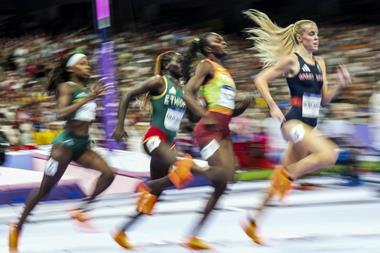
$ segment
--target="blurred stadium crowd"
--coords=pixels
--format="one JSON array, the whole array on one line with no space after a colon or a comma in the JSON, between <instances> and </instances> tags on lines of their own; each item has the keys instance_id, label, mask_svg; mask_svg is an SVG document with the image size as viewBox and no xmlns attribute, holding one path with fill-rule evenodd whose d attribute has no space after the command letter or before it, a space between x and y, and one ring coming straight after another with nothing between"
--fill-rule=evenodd
<instances>
[{"instance_id":1,"label":"blurred stadium crowd","mask_svg":"<svg viewBox=\"0 0 380 253\"><path fill-rule=\"evenodd\" d=\"M49 73L62 55L75 50L85 52L88 56L93 69L94 80L100 76L97 66L97 52L100 42L98 36L82 30L74 33L68 33L53 37L43 34L38 34L15 38L1 38L0 61L0 131L4 132L12 145L39 144L49 144L63 126L63 122L51 121L51 110L54 106L54 99L46 94L45 87ZM380 53L380 26L352 25L348 26L320 26L320 49L318 53L324 56L327 62L330 84L334 86L334 67L342 63L348 67L353 79L353 85L346 88L330 107L323 109L324 114L331 120L343 121L349 124L367 124L373 127L380 126L380 88ZM155 56L165 50L173 49L183 53L190 41L205 30L194 30L166 28L159 32L155 31L130 32L114 34L112 38L114 45L119 93L124 93L131 87L152 75ZM261 67L252 50L250 42L242 36L234 34L224 34L229 47L229 55L227 63L239 89L245 93L256 93L253 81L254 77ZM248 135L252 138L274 124L268 123L269 117L265 102L259 96L243 116L233 121L231 128L239 139ZM149 113L140 109L142 102L136 101L128 116L130 128L137 136L142 134L149 119ZM284 79L274 81L271 87L276 100L285 111L289 105L288 89ZM101 144L104 134L102 129L100 109L97 124L93 124L91 138ZM185 122L183 129L184 134L192 130ZM272 138L272 146L283 145L275 143L279 138ZM344 126L342 132L348 129ZM375 133L371 139L376 139Z\"/></svg>"}]
</instances>

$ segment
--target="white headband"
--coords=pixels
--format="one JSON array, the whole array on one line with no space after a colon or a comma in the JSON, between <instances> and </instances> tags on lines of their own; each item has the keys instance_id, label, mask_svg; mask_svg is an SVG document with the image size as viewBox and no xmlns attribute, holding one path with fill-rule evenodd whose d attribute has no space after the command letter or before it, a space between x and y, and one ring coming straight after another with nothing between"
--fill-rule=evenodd
<instances>
[{"instance_id":1,"label":"white headband","mask_svg":"<svg viewBox=\"0 0 380 253\"><path fill-rule=\"evenodd\" d=\"M70 67L73 66L79 62L83 57L87 57L87 56L81 53L77 53L73 55L69 58L69 59L66 64L66 67Z\"/></svg>"}]
</instances>

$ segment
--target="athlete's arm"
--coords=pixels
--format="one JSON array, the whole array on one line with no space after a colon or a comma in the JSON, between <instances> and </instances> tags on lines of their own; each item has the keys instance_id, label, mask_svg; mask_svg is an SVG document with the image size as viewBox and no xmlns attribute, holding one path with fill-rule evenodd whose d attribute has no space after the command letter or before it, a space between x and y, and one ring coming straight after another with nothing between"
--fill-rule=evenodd
<instances>
[{"instance_id":1,"label":"athlete's arm","mask_svg":"<svg viewBox=\"0 0 380 253\"><path fill-rule=\"evenodd\" d=\"M295 59L294 55L290 55L286 57L281 59L277 63L272 66L265 69L260 72L255 79L255 84L262 97L263 97L270 109L272 117L277 118L281 121L284 121L284 116L281 111L278 107L269 91L268 84L271 81L282 75L291 71L292 67L295 63Z\"/></svg>"},{"instance_id":2,"label":"athlete's arm","mask_svg":"<svg viewBox=\"0 0 380 253\"><path fill-rule=\"evenodd\" d=\"M128 93L123 96L120 102L118 112L118 118L117 125L115 131L119 130L118 132L124 131L124 122L130 101L134 98L148 92L152 94L159 94L162 92L163 86L163 79L161 76L157 75L153 77L152 77L140 84L131 89ZM119 139L122 137L121 135Z\"/></svg>"},{"instance_id":3,"label":"athlete's arm","mask_svg":"<svg viewBox=\"0 0 380 253\"><path fill-rule=\"evenodd\" d=\"M204 82L206 78L206 77L214 75L213 70L213 69L210 63L206 61L202 61L202 62L198 64L194 75L188 82L185 87L185 91L183 97L183 98L186 103L188 107L196 116L201 117L206 117L206 110L198 103L197 99L197 95L200 87Z\"/></svg>"},{"instance_id":4,"label":"athlete's arm","mask_svg":"<svg viewBox=\"0 0 380 253\"><path fill-rule=\"evenodd\" d=\"M92 93L88 96L80 100L76 103L70 105L71 101L72 91L73 93L72 88L69 84L65 83L63 83L59 85L58 90L58 108L56 112L57 113L57 117L58 119L62 119L78 110L79 108L88 102L96 98L103 93L104 89L103 87L99 86L96 87Z\"/></svg>"},{"instance_id":5,"label":"athlete's arm","mask_svg":"<svg viewBox=\"0 0 380 253\"><path fill-rule=\"evenodd\" d=\"M190 122L195 123L196 123L202 118L194 114L191 110L187 109L186 110L186 114L189 121L190 119Z\"/></svg>"},{"instance_id":6,"label":"athlete's arm","mask_svg":"<svg viewBox=\"0 0 380 253\"><path fill-rule=\"evenodd\" d=\"M326 65L324 59L321 57L317 57L316 59L318 63L321 67L323 79L322 96L321 105L325 105L331 102L339 93L341 89L342 88L350 84L351 83L351 79L349 73L345 67L346 66L340 65L338 66L337 70L337 74L339 81L338 85L337 85L332 88L328 88L328 83L326 71Z\"/></svg>"}]
</instances>

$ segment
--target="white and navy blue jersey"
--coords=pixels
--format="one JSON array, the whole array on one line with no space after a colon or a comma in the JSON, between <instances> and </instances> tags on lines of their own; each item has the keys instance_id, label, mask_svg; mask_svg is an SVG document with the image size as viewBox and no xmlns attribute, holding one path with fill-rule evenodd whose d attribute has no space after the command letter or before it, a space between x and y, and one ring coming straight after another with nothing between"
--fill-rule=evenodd
<instances>
[{"instance_id":1,"label":"white and navy blue jersey","mask_svg":"<svg viewBox=\"0 0 380 253\"><path fill-rule=\"evenodd\" d=\"M298 59L300 68L299 73L293 77L290 77L286 79L289 87L292 100L292 106L289 112L285 115L286 120L297 119L313 127L316 127L321 103L322 88L323 84L323 78L322 71L316 60L314 65L308 64L299 54L295 53Z\"/></svg>"}]
</instances>

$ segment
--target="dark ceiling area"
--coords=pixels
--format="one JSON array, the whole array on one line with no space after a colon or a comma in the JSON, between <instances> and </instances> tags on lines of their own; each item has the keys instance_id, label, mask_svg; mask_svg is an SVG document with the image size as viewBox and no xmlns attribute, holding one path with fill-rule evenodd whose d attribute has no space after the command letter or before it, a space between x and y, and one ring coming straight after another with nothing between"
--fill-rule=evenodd
<instances>
[{"instance_id":1,"label":"dark ceiling area","mask_svg":"<svg viewBox=\"0 0 380 253\"><path fill-rule=\"evenodd\" d=\"M276 22L281 25L287 25L295 20L307 18L315 20L319 23L352 23L356 22L377 24L380 19L380 0L308 0L290 0L286 1L270 0L111 0L112 23L114 31L121 31L129 29L139 30L142 24L151 28L160 27L164 24L171 24L187 26L201 25L214 20L227 32L238 32L250 22L242 16L241 11L251 8L256 8L266 12L269 16L274 17ZM16 36L21 34L37 32L58 33L82 28L95 29L94 6L94 0L0 0L0 36Z\"/></svg>"}]
</instances>

